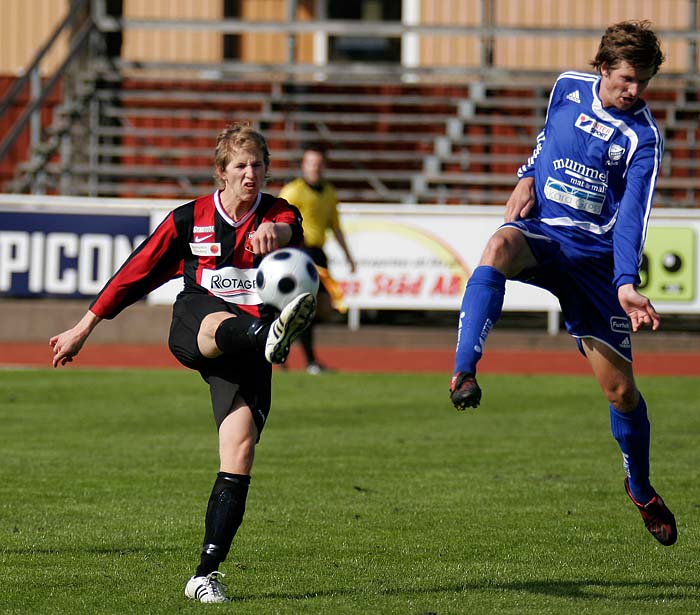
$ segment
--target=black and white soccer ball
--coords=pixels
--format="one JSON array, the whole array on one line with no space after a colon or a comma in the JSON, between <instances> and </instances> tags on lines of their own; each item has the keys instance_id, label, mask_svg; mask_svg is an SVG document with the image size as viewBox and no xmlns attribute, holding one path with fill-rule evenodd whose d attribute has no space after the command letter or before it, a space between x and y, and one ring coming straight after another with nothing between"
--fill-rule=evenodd
<instances>
[{"instance_id":1,"label":"black and white soccer ball","mask_svg":"<svg viewBox=\"0 0 700 615\"><path fill-rule=\"evenodd\" d=\"M281 248L265 256L259 265L256 277L257 293L264 304L270 305L281 311L291 300L303 293L311 293L316 296L319 285L319 277L318 272L311 258L302 250L294 248Z\"/></svg>"}]
</instances>

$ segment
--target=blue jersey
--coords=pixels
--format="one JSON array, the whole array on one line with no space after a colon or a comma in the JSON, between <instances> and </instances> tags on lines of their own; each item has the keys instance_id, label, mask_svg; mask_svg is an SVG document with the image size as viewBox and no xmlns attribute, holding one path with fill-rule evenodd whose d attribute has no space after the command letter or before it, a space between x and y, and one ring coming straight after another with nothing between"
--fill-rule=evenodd
<instances>
[{"instance_id":1,"label":"blue jersey","mask_svg":"<svg viewBox=\"0 0 700 615\"><path fill-rule=\"evenodd\" d=\"M627 283L640 284L639 268L653 196L663 153L663 138L646 103L640 100L630 110L622 111L615 108L603 108L598 92L601 78L596 75L567 71L558 77L550 96L545 125L539 135L532 155L518 171L518 178L534 177L536 202L531 215L548 226L565 251L568 245L595 255L614 256L613 281L615 288Z\"/></svg>"}]
</instances>

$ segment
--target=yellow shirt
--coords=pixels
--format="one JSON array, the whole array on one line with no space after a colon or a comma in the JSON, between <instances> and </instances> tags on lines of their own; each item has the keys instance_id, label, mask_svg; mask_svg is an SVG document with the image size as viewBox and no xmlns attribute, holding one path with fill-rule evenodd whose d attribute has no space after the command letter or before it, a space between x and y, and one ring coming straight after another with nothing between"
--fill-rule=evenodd
<instances>
[{"instance_id":1,"label":"yellow shirt","mask_svg":"<svg viewBox=\"0 0 700 615\"><path fill-rule=\"evenodd\" d=\"M339 227L339 218L337 208L338 199L334 187L328 182L324 183L323 190L319 192L310 187L302 178L298 178L283 186L279 195L300 210L303 218L304 242L306 246L322 248L325 242L327 230Z\"/></svg>"}]
</instances>

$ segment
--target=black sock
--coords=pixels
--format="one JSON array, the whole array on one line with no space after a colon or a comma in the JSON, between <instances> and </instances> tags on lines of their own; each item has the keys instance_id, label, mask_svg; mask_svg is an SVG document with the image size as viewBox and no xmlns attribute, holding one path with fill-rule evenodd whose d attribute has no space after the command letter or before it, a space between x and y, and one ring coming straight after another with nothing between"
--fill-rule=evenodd
<instances>
[{"instance_id":1,"label":"black sock","mask_svg":"<svg viewBox=\"0 0 700 615\"><path fill-rule=\"evenodd\" d=\"M200 557L200 563L197 568L195 572L195 576L206 576L212 572L217 571L219 567L220 561L217 557L210 555L206 553L202 553Z\"/></svg>"},{"instance_id":2,"label":"black sock","mask_svg":"<svg viewBox=\"0 0 700 615\"><path fill-rule=\"evenodd\" d=\"M235 354L242 350L256 349L262 351L264 349L270 325L249 315L239 315L232 318L228 318L222 321L215 333L215 339L217 347L225 354Z\"/></svg>"},{"instance_id":3,"label":"black sock","mask_svg":"<svg viewBox=\"0 0 700 615\"><path fill-rule=\"evenodd\" d=\"M196 576L205 576L218 569L219 564L225 560L235 535L242 522L245 510L246 500L250 479L249 475L230 474L223 472L218 472L209 501L205 521L205 533L200 562L196 570Z\"/></svg>"}]
</instances>

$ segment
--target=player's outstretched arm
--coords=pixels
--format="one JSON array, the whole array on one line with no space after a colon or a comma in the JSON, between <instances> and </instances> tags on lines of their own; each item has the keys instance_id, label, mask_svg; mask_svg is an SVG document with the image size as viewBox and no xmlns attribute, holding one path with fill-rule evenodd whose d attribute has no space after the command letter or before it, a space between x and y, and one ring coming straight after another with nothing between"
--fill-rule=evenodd
<instances>
[{"instance_id":1,"label":"player's outstretched arm","mask_svg":"<svg viewBox=\"0 0 700 615\"><path fill-rule=\"evenodd\" d=\"M342 230L339 226L333 226L332 230L336 239L336 240L341 247L346 257L346 259L350 267L351 272L354 273L356 272L356 264L351 254L345 238L344 234Z\"/></svg>"},{"instance_id":2,"label":"player's outstretched arm","mask_svg":"<svg viewBox=\"0 0 700 615\"><path fill-rule=\"evenodd\" d=\"M624 284L618 288L618 298L622 307L627 314L630 320L632 328L634 332L649 325L653 331L659 328L660 322L660 316L656 311L648 298L637 291L633 284Z\"/></svg>"},{"instance_id":3,"label":"player's outstretched arm","mask_svg":"<svg viewBox=\"0 0 700 615\"><path fill-rule=\"evenodd\" d=\"M50 338L49 342L54 354L52 362L54 367L65 364L72 361L74 356L78 354L90 334L95 327L102 319L89 310L74 327Z\"/></svg>"}]
</instances>

